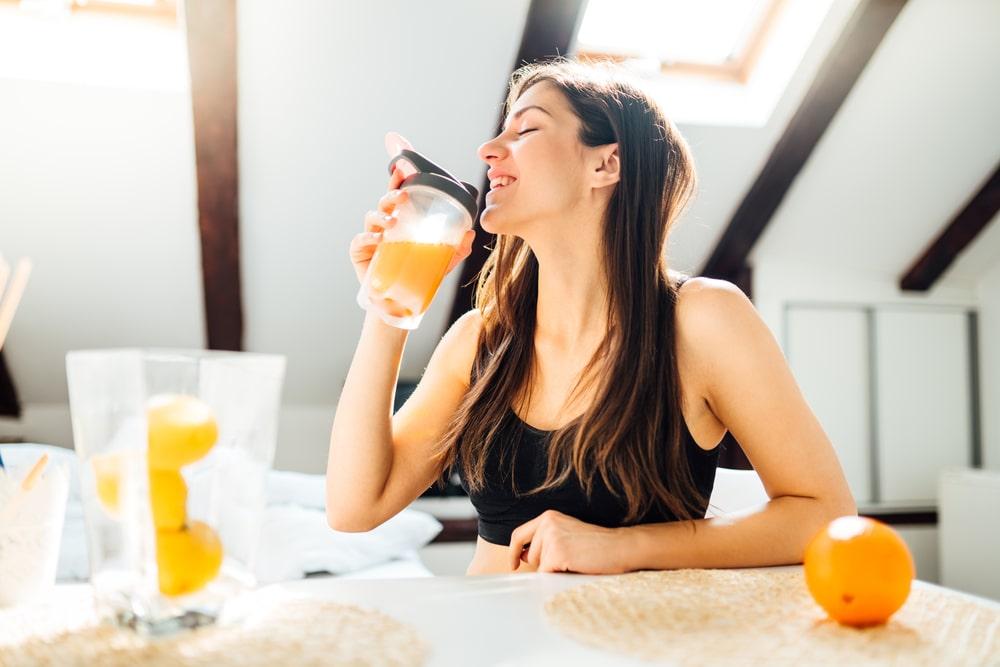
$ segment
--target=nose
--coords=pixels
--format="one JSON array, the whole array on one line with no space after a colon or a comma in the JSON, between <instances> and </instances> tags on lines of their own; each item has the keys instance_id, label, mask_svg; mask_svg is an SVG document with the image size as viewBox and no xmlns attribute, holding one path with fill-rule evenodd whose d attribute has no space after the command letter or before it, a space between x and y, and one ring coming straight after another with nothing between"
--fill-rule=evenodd
<instances>
[{"instance_id":1,"label":"nose","mask_svg":"<svg viewBox=\"0 0 1000 667\"><path fill-rule=\"evenodd\" d=\"M484 143L478 148L477 153L481 160L488 163L492 160L500 160L506 153L506 148L500 140L499 136Z\"/></svg>"}]
</instances>

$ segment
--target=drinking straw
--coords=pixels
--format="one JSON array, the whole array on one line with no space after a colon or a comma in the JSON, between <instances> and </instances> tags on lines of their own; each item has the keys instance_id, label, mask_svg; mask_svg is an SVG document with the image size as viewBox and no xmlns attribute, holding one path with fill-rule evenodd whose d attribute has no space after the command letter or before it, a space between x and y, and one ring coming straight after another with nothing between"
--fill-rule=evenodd
<instances>
[{"instance_id":1,"label":"drinking straw","mask_svg":"<svg viewBox=\"0 0 1000 667\"><path fill-rule=\"evenodd\" d=\"M48 453L43 453L22 481L21 486L21 491L30 491L39 478L47 463L49 458Z\"/></svg>"},{"instance_id":2,"label":"drinking straw","mask_svg":"<svg viewBox=\"0 0 1000 667\"><path fill-rule=\"evenodd\" d=\"M33 487L42 473L49 459L48 453L43 453L33 466L25 477L21 482L18 489L13 497L9 500L7 504L0 512L0 525L9 520L14 514L16 509L26 495Z\"/></svg>"}]
</instances>

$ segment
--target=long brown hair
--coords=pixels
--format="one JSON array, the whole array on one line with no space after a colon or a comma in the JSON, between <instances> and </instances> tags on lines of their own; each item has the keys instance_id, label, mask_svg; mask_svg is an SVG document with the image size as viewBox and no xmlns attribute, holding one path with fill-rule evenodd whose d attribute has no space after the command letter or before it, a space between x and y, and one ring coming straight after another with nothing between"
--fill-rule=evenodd
<instances>
[{"instance_id":1,"label":"long brown hair","mask_svg":"<svg viewBox=\"0 0 1000 667\"><path fill-rule=\"evenodd\" d=\"M596 398L585 413L550 435L547 475L542 484L525 492L531 495L563 484L574 472L589 497L596 474L628 508L624 523L634 522L657 504L680 519L694 518L706 501L693 482L681 437L682 411L675 341L674 307L677 291L668 274L665 256L667 234L694 193L696 180L692 157L684 139L650 96L621 67L606 63L586 64L562 57L520 67L511 77L504 115L529 87L548 80L563 93L581 122L580 141L590 147L618 143L620 174L604 216L602 246L609 286L608 332L579 379L572 395L597 382ZM460 465L468 487L474 491L484 488L489 447L498 447L502 468L514 465L517 443L503 436L513 405L529 405L533 383L538 263L529 246L521 238L499 234L479 276L474 305L483 316L479 344L472 370L472 383L437 451L447 470Z\"/></svg>"}]
</instances>

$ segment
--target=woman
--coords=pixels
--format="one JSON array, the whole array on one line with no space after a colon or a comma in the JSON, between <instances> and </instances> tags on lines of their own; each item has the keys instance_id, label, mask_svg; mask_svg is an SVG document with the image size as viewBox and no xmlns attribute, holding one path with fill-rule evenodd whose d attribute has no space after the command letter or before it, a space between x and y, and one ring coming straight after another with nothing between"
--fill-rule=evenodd
<instances>
[{"instance_id":1,"label":"woman","mask_svg":"<svg viewBox=\"0 0 1000 667\"><path fill-rule=\"evenodd\" d=\"M475 307L455 322L438 345L415 392L395 415L389 415L406 334L369 313L334 417L327 476L327 515L333 529L367 531L399 512L448 471L456 468L479 513L479 538L469 574L537 570L612 573L643 569L758 566L800 562L807 542L828 520L857 511L832 445L803 398L774 339L742 292L727 281L682 277L666 269L667 234L692 195L696 176L687 144L653 101L619 67L558 60L523 67L512 76L503 133L478 148L492 184L479 224L498 239L480 276ZM723 518L704 518L721 440L727 429L733 433L759 474L770 499L765 505ZM400 198L398 172L376 211L366 215L366 231L352 241L351 254L359 280ZM469 231L449 270L470 253L473 234Z\"/></svg>"}]
</instances>

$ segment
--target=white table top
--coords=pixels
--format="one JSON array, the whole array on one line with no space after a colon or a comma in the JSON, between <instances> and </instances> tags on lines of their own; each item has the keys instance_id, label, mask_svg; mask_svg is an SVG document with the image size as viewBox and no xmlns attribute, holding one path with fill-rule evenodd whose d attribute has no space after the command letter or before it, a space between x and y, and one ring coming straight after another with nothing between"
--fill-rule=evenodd
<instances>
[{"instance_id":1,"label":"white table top","mask_svg":"<svg viewBox=\"0 0 1000 667\"><path fill-rule=\"evenodd\" d=\"M275 585L282 590L297 594L307 594L329 600L374 608L414 627L432 648L427 666L486 665L527 667L566 664L582 667L614 664L647 667L650 663L590 648L563 636L550 626L544 615L544 602L555 593L600 578L586 575L532 573L488 576L461 576L384 580L342 580L335 578L321 578Z\"/></svg>"},{"instance_id":2,"label":"white table top","mask_svg":"<svg viewBox=\"0 0 1000 667\"><path fill-rule=\"evenodd\" d=\"M316 596L324 599L375 608L413 626L433 648L428 666L461 665L487 665L527 667L569 663L575 666L620 665L643 665L647 667L650 663L584 646L558 633L544 617L544 603L554 593L601 578L596 576L565 574L532 573L489 576L462 576L409 579L352 581L333 578L321 578L275 585L282 591ZM969 597L1000 609L999 603L915 580L914 586L947 590L949 594ZM774 570L801 570L801 566L785 566Z\"/></svg>"},{"instance_id":3,"label":"white table top","mask_svg":"<svg viewBox=\"0 0 1000 667\"><path fill-rule=\"evenodd\" d=\"M376 609L412 626L432 648L427 666L486 665L526 667L557 664L571 664L582 667L604 665L646 666L650 663L584 646L558 633L544 617L544 602L555 593L600 578L586 575L534 573L471 577L461 576L399 579L350 579L322 577L283 583L261 589L260 593L303 595ZM92 597L88 584L58 585L49 603L61 606L87 604ZM914 587L935 588L1000 609L999 603L916 580ZM801 569L801 565L774 569Z\"/></svg>"}]
</instances>

